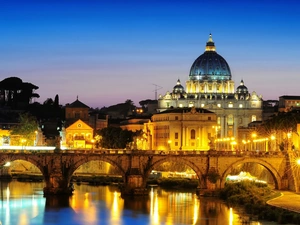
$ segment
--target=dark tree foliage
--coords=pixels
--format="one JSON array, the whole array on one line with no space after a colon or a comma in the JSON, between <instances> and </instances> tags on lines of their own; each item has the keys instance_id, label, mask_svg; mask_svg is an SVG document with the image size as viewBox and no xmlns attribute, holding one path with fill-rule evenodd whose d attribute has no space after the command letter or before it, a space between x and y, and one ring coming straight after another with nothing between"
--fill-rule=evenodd
<instances>
[{"instance_id":1,"label":"dark tree foliage","mask_svg":"<svg viewBox=\"0 0 300 225\"><path fill-rule=\"evenodd\" d=\"M65 117L64 112L65 114L63 107L62 108L59 104L59 96L57 95L56 94L54 102L52 98L47 98L47 100L45 100L43 104L38 103L34 103L29 106L28 109L31 113L32 115L36 116L39 121L56 119L60 120L64 120Z\"/></svg>"},{"instance_id":2,"label":"dark tree foliage","mask_svg":"<svg viewBox=\"0 0 300 225\"><path fill-rule=\"evenodd\" d=\"M146 112L148 111L148 106L149 104L153 104L156 103L157 105L157 100L145 99L147 100L143 100L138 103L142 106L142 107L145 113Z\"/></svg>"},{"instance_id":3,"label":"dark tree foliage","mask_svg":"<svg viewBox=\"0 0 300 225\"><path fill-rule=\"evenodd\" d=\"M266 137L274 132L279 131L286 133L291 132L297 132L297 125L300 121L300 113L291 111L291 112L284 113L280 113L272 118L264 122L259 130L260 134L264 134Z\"/></svg>"},{"instance_id":4,"label":"dark tree foliage","mask_svg":"<svg viewBox=\"0 0 300 225\"><path fill-rule=\"evenodd\" d=\"M122 149L126 148L127 144L128 144L133 141L134 132L127 130L122 130L121 128L117 127L108 127L102 129L97 132L101 137L100 141L99 143L101 147L105 148L118 149Z\"/></svg>"},{"instance_id":5,"label":"dark tree foliage","mask_svg":"<svg viewBox=\"0 0 300 225\"><path fill-rule=\"evenodd\" d=\"M282 143L278 143L278 145L280 145L282 150L287 147L288 143L288 134L290 133L294 133L299 135L297 132L297 123L300 123L300 115L299 111L291 111L289 112L282 112L268 120L264 121L262 125L257 130L260 136L263 136L268 137L274 134L280 134L280 133L284 134L283 138L284 138Z\"/></svg>"},{"instance_id":6,"label":"dark tree foliage","mask_svg":"<svg viewBox=\"0 0 300 225\"><path fill-rule=\"evenodd\" d=\"M19 108L25 105L29 104L32 98L39 98L39 95L33 91L39 88L39 87L27 82L23 82L20 78L16 77L10 77L0 81L0 89L1 105L9 106L10 107L15 108Z\"/></svg>"}]
</instances>

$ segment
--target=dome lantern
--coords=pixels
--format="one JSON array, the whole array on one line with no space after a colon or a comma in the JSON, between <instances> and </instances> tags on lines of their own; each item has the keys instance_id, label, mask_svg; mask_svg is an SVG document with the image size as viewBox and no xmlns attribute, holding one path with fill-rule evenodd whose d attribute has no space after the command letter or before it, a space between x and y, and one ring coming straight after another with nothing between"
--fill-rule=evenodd
<instances>
[{"instance_id":1,"label":"dome lantern","mask_svg":"<svg viewBox=\"0 0 300 225\"><path fill-rule=\"evenodd\" d=\"M207 40L205 51L216 51L216 50L212 37L211 33L209 36L208 42Z\"/></svg>"}]
</instances>

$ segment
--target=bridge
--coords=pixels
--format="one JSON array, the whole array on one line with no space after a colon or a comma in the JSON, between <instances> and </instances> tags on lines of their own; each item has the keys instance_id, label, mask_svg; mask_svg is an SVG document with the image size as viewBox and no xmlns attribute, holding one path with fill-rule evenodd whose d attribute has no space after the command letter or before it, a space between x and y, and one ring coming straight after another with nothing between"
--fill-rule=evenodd
<instances>
[{"instance_id":1,"label":"bridge","mask_svg":"<svg viewBox=\"0 0 300 225\"><path fill-rule=\"evenodd\" d=\"M226 178L234 168L243 163L254 163L259 164L269 171L274 180L275 188L279 190L288 190L298 192L300 183L298 180L299 174L296 162L298 158L296 153L292 151L280 152L276 151L262 152L246 151L242 152L228 151L218 151L214 150L206 151L181 151L123 150L99 149L89 150L85 149L51 150L20 150L2 149L0 152L0 165L17 160L24 160L29 162L36 166L41 172L44 178L45 185L44 190L44 196L49 195L70 194L69 186L73 173L82 165L93 160L97 160L106 162L117 168L122 176L124 183L124 189L122 193L136 195L146 193L146 182L152 170L157 166L165 162L180 162L190 167L196 174L199 181L198 189L209 190L215 190L224 187ZM211 179L213 176L215 180Z\"/></svg>"}]
</instances>

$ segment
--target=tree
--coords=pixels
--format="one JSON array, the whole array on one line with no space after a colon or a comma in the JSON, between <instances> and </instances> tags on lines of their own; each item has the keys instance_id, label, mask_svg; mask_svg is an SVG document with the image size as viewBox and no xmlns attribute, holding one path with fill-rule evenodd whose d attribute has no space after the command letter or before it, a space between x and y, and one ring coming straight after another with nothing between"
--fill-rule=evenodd
<instances>
[{"instance_id":1,"label":"tree","mask_svg":"<svg viewBox=\"0 0 300 225\"><path fill-rule=\"evenodd\" d=\"M280 113L277 115L270 119L265 121L257 130L260 136L266 137L270 137L271 135L275 135L276 137L277 145L281 146L281 150L286 149L287 149L288 145L289 139L288 135L294 133L298 135L297 130L297 125L300 121L300 114L296 111L289 111L291 112L284 113ZM279 134L282 137L278 138Z\"/></svg>"},{"instance_id":2,"label":"tree","mask_svg":"<svg viewBox=\"0 0 300 225\"><path fill-rule=\"evenodd\" d=\"M38 94L33 92L33 90L35 90L39 88L39 87L27 82L23 82L20 78L16 77L10 77L5 79L0 82L0 94L2 98L2 100L1 104L9 106L13 108L17 108L23 105L25 105L29 104L32 98L39 98Z\"/></svg>"},{"instance_id":3,"label":"tree","mask_svg":"<svg viewBox=\"0 0 300 225\"><path fill-rule=\"evenodd\" d=\"M19 115L19 124L13 127L12 128L10 132L11 135L15 136L19 137L15 139L17 145L34 145L35 138L36 132L38 128L38 123L35 117L27 113L25 113Z\"/></svg>"},{"instance_id":4,"label":"tree","mask_svg":"<svg viewBox=\"0 0 300 225\"><path fill-rule=\"evenodd\" d=\"M133 133L132 131L124 130L118 127L108 127L100 130L96 133L101 137L99 141L99 145L104 148L120 149L124 149L133 139Z\"/></svg>"}]
</instances>

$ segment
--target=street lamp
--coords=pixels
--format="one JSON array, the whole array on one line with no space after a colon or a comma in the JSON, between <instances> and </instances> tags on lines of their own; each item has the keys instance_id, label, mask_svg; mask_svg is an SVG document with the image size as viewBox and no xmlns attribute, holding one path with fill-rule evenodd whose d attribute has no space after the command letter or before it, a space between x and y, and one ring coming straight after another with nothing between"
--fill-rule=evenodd
<instances>
[{"instance_id":1,"label":"street lamp","mask_svg":"<svg viewBox=\"0 0 300 225\"><path fill-rule=\"evenodd\" d=\"M257 136L257 134L256 133L252 133L251 138L252 136L253 141L252 139L252 143L251 150L256 150L256 140L255 140Z\"/></svg>"},{"instance_id":2,"label":"street lamp","mask_svg":"<svg viewBox=\"0 0 300 225\"><path fill-rule=\"evenodd\" d=\"M21 139L22 147L22 151L25 147L26 143L26 139Z\"/></svg>"},{"instance_id":3,"label":"street lamp","mask_svg":"<svg viewBox=\"0 0 300 225\"><path fill-rule=\"evenodd\" d=\"M287 141L287 150L291 150L292 148L292 140L291 142L292 133L290 130L287 134L288 141L287 139L288 143Z\"/></svg>"},{"instance_id":4,"label":"street lamp","mask_svg":"<svg viewBox=\"0 0 300 225\"><path fill-rule=\"evenodd\" d=\"M271 146L272 150L276 150L276 143L274 146L274 144L276 137L273 135L272 134L270 138L271 140Z\"/></svg>"},{"instance_id":5,"label":"street lamp","mask_svg":"<svg viewBox=\"0 0 300 225\"><path fill-rule=\"evenodd\" d=\"M94 144L95 140L93 139L91 140L92 144L92 150L94 148Z\"/></svg>"},{"instance_id":6,"label":"street lamp","mask_svg":"<svg viewBox=\"0 0 300 225\"><path fill-rule=\"evenodd\" d=\"M168 141L169 150L171 150L171 142L173 141L169 140Z\"/></svg>"}]
</instances>

